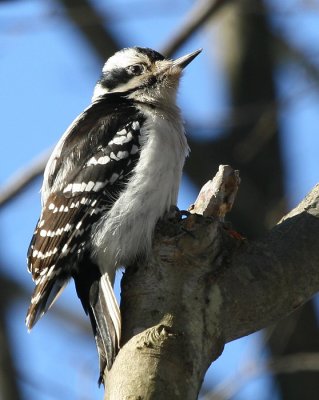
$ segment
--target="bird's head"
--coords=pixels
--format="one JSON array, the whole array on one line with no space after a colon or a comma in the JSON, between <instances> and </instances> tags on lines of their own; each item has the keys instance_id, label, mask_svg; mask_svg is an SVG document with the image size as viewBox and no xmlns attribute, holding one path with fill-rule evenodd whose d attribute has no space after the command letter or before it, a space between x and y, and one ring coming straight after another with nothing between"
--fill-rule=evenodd
<instances>
[{"instance_id":1,"label":"bird's head","mask_svg":"<svg viewBox=\"0 0 319 400\"><path fill-rule=\"evenodd\" d=\"M159 53L148 48L134 47L120 50L107 60L102 71L102 75L95 88L92 101L96 101L99 97L111 93L118 93L127 94L129 97L142 100L145 98L151 100L163 100L175 97L180 77L183 70L201 51L201 49L174 60L167 59Z\"/></svg>"}]
</instances>

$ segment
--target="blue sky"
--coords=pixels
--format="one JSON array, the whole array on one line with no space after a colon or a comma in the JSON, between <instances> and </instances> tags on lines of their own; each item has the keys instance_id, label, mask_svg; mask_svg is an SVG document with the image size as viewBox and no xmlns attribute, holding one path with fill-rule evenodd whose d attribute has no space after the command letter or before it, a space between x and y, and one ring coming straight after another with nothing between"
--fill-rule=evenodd
<instances>
[{"instance_id":1,"label":"blue sky","mask_svg":"<svg viewBox=\"0 0 319 400\"><path fill-rule=\"evenodd\" d=\"M0 10L1 61L0 68L2 134L0 180L1 186L16 172L24 167L39 154L53 145L72 121L88 104L102 65L75 27L66 19L54 1L29 0L1 3ZM8 317L24 398L37 400L102 398L102 391L97 388L97 359L93 340L87 340L87 335L49 313L29 335L25 330L24 321L27 303L14 304ZM319 141L318 83L313 83L301 68L291 64L283 64L278 69L276 77L277 89L281 98L289 100L280 115L281 137L286 173L285 183L290 204L295 205L319 179L318 157ZM179 51L177 56L201 47L205 50L187 69L180 90L179 103L188 120L217 121L227 113L227 88L218 54L218 32L204 30L197 34ZM118 35L123 46L140 45L160 50L193 4L189 1L179 0L172 6L172 2L155 0L151 4L141 0L104 2L96 0L96 5L111 16L110 29ZM40 209L40 179L26 192L1 211L1 254L5 264L5 272L27 287L31 295L33 285L26 271L25 255ZM290 12L302 3L286 0L279 5L272 1L278 16L272 20L274 29L279 29L295 44L312 57L312 61L319 65L317 48L319 28L318 10L302 8L302 12ZM237 370L246 358L262 360L268 358L258 334L228 344L223 354L207 374L207 378L218 382ZM267 399L273 387L269 378L264 377L255 381L239 392L236 399L260 399ZM59 301L64 307L73 311L81 318L85 318L71 283ZM197 193L188 180L184 178L178 205L185 209L194 199ZM131 6L136 11L132 17ZM170 6L170 14L164 11Z\"/></svg>"}]
</instances>

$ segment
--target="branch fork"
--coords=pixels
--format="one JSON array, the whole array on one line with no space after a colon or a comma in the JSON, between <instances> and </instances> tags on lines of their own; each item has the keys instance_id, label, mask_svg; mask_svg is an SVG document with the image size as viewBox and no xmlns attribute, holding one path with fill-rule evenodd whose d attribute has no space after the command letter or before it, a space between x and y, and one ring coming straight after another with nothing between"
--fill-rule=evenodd
<instances>
[{"instance_id":1,"label":"branch fork","mask_svg":"<svg viewBox=\"0 0 319 400\"><path fill-rule=\"evenodd\" d=\"M262 240L244 241L230 235L223 221L225 216L232 208L240 182L239 174L229 166L220 166L217 175L203 186L196 201L189 209L190 215L185 219L162 221L155 234L152 254L148 260L127 269L122 280L122 296L121 309L123 326L122 347L111 370L105 372L105 399L175 399L192 400L197 398L203 378L210 364L220 356L226 343L230 341L256 331L274 322L288 314L308 300L319 288L319 233L319 185L305 198L301 204L276 226Z\"/></svg>"}]
</instances>

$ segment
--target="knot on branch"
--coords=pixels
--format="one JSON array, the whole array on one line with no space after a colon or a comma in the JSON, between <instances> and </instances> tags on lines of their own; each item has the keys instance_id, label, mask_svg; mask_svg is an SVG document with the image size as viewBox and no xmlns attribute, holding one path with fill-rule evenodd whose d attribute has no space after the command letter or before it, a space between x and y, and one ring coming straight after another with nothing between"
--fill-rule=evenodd
<instances>
[{"instance_id":1,"label":"knot on branch","mask_svg":"<svg viewBox=\"0 0 319 400\"><path fill-rule=\"evenodd\" d=\"M139 336L139 339L137 343L137 349L149 348L154 349L159 349L163 346L164 342L169 339L173 339L179 335L173 332L170 326L161 323L161 324L150 328L143 332L143 334Z\"/></svg>"}]
</instances>

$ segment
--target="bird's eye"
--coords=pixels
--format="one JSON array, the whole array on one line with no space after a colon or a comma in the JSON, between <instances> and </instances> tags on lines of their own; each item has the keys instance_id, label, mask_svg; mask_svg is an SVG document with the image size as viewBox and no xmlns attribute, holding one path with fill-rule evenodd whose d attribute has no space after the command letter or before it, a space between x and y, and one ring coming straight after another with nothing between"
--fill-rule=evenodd
<instances>
[{"instance_id":1,"label":"bird's eye","mask_svg":"<svg viewBox=\"0 0 319 400\"><path fill-rule=\"evenodd\" d=\"M146 67L142 64L134 64L136 65L132 65L128 67L127 68L128 72L132 74L133 75L140 75L144 72L145 68Z\"/></svg>"}]
</instances>

